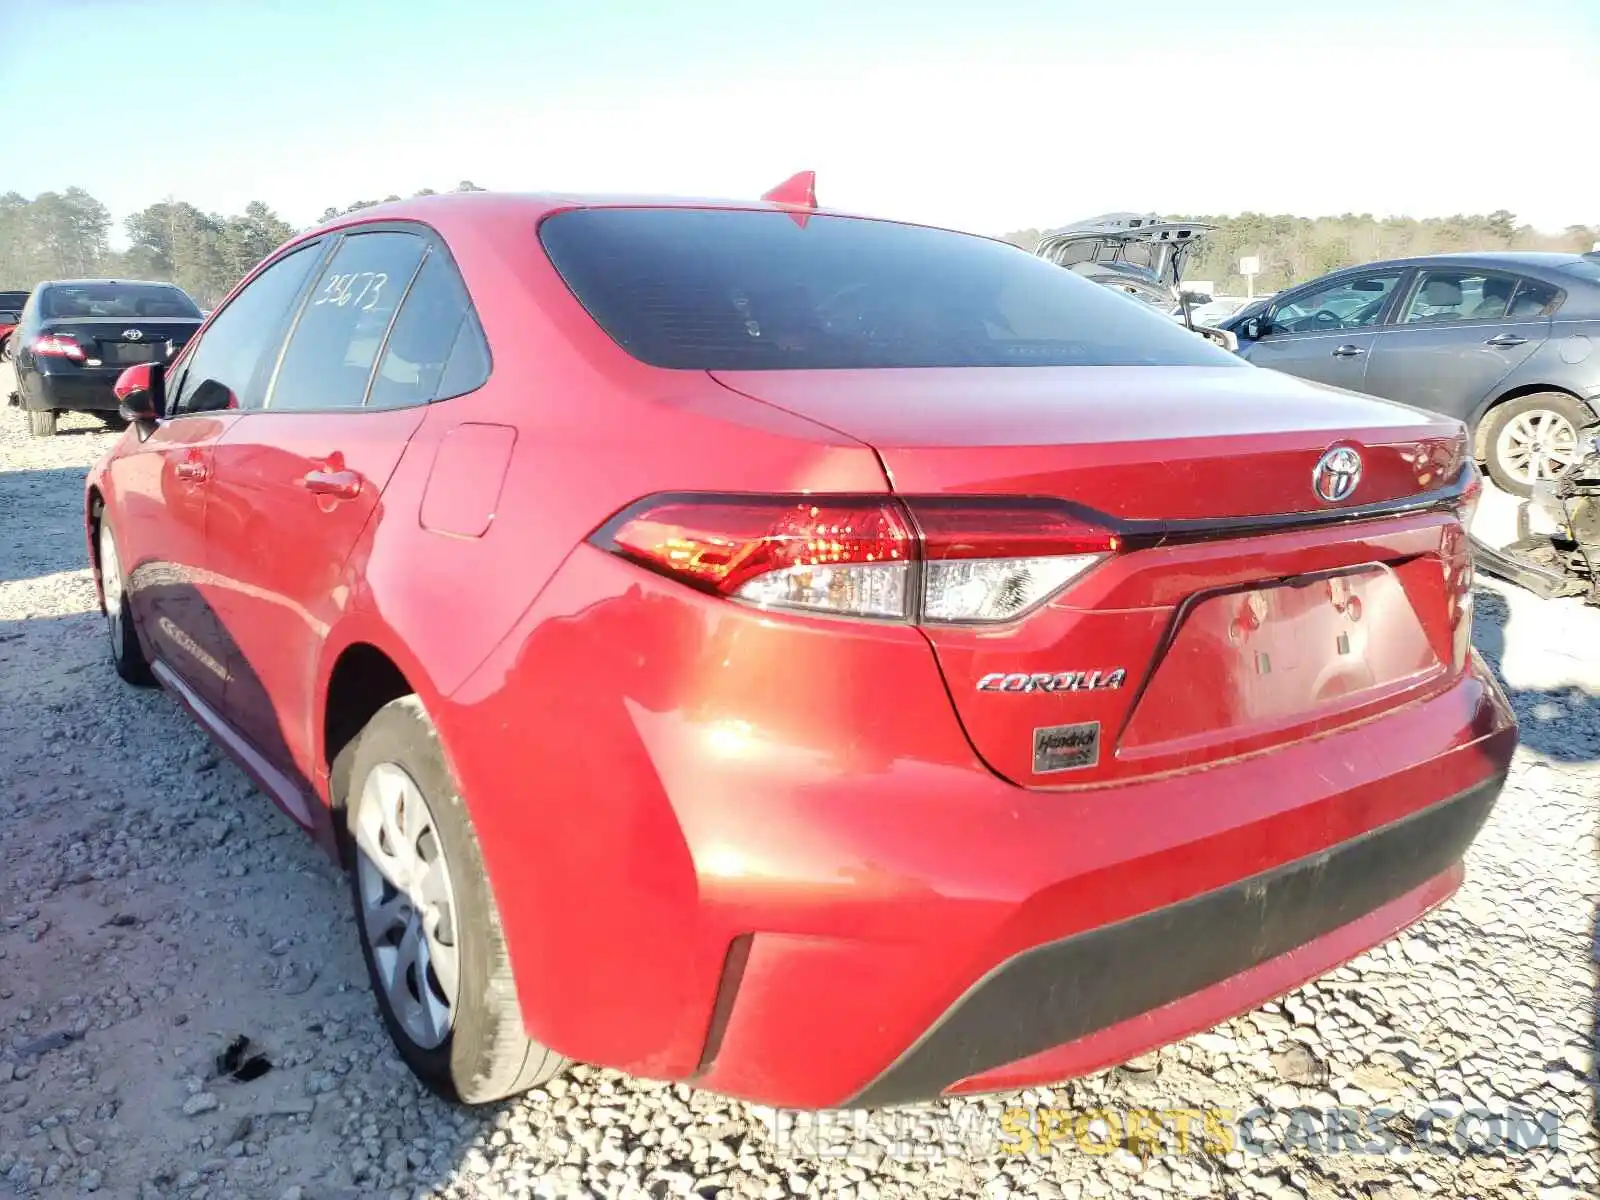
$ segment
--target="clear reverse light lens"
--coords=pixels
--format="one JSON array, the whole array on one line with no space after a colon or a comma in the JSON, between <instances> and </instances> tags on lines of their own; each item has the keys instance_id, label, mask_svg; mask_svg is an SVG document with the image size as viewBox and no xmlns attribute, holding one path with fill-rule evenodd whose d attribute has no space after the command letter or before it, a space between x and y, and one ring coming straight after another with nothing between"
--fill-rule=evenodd
<instances>
[{"instance_id":1,"label":"clear reverse light lens","mask_svg":"<svg viewBox=\"0 0 1600 1200\"><path fill-rule=\"evenodd\" d=\"M801 565L768 572L744 583L734 594L747 602L765 607L786 608L864 616L903 619L907 614L907 586L910 569L906 562L840 565Z\"/></svg>"},{"instance_id":2,"label":"clear reverse light lens","mask_svg":"<svg viewBox=\"0 0 1600 1200\"><path fill-rule=\"evenodd\" d=\"M1063 555L1046 557L948 560L925 562L923 616L926 621L953 622L996 622L1009 620L1048 598L1101 559L1101 555Z\"/></svg>"}]
</instances>

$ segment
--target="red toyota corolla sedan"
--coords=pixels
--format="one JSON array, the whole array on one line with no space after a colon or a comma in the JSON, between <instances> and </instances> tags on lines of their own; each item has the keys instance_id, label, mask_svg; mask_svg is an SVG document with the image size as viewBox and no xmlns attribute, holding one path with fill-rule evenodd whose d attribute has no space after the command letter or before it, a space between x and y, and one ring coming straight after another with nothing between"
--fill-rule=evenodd
<instances>
[{"instance_id":1,"label":"red toyota corolla sedan","mask_svg":"<svg viewBox=\"0 0 1600 1200\"><path fill-rule=\"evenodd\" d=\"M1100 1069L1249 1009L1387 938L1448 897L1503 781L1518 734L1505 698L1471 649L1467 520L1480 486L1458 422L1260 370L1082 277L988 238L814 210L803 188L754 204L452 194L366 210L294 239L252 273L169 367L133 367L118 385L133 426L87 481L85 520L119 674L168 687L285 812L349 867L355 916L382 1016L407 1063L440 1094L479 1103L526 1089L576 1059L784 1106L872 1106L1040 1083Z\"/></svg>"}]
</instances>

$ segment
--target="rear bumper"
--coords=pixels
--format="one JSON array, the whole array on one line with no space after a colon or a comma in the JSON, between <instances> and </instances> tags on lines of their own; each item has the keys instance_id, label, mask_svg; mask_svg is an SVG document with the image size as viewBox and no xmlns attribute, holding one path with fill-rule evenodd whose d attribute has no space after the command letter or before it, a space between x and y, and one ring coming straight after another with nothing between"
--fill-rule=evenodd
<instances>
[{"instance_id":1,"label":"rear bumper","mask_svg":"<svg viewBox=\"0 0 1600 1200\"><path fill-rule=\"evenodd\" d=\"M976 758L955 716L927 643L914 630L819 622L737 609L580 546L510 637L436 713L482 844L530 1034L567 1056L767 1103L808 1108L899 1103L944 1093L1028 1086L1102 1068L1251 1008L1339 964L1415 920L1458 885L1461 857L1498 794L1517 741L1516 720L1482 661L1431 694L1358 723L1212 766L1094 787L1026 790L1003 781Z\"/></svg>"},{"instance_id":2,"label":"rear bumper","mask_svg":"<svg viewBox=\"0 0 1600 1200\"><path fill-rule=\"evenodd\" d=\"M86 372L69 374L46 374L41 372L31 375L31 386L23 390L23 407L34 410L113 412L119 407L113 389L118 373L90 374Z\"/></svg>"},{"instance_id":3,"label":"rear bumper","mask_svg":"<svg viewBox=\"0 0 1600 1200\"><path fill-rule=\"evenodd\" d=\"M1197 1017L1208 990L1294 953L1296 974L1308 979L1392 933L1454 890L1460 860L1490 812L1504 782L1497 776L1439 804L1321 853L1138 917L1023 951L995 968L968 990L915 1044L849 1102L872 1107L916 1101L958 1086L965 1092L1044 1081L1084 1070L1070 1052L1024 1061L1116 1027L1192 997ZM1269 971L1227 995L1223 1012L1253 1005L1284 989L1276 972Z\"/></svg>"}]
</instances>

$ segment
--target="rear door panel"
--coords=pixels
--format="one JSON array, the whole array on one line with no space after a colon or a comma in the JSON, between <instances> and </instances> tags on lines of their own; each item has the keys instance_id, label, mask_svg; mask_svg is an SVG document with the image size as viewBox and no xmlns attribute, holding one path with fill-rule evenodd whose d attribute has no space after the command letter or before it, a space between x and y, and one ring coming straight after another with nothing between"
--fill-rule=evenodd
<instances>
[{"instance_id":1,"label":"rear door panel","mask_svg":"<svg viewBox=\"0 0 1600 1200\"><path fill-rule=\"evenodd\" d=\"M285 772L309 795L315 772L313 693L315 673L327 633L343 612L354 587L348 577L362 568L347 561L367 525L380 511L382 493L426 410L413 408L382 412L314 413L260 411L243 416L218 444L207 538L218 589L217 610L232 652L225 708L230 722L278 769ZM348 498L309 490L308 481L316 475L347 474L356 489Z\"/></svg>"},{"instance_id":2,"label":"rear door panel","mask_svg":"<svg viewBox=\"0 0 1600 1200\"><path fill-rule=\"evenodd\" d=\"M1551 321L1547 318L1510 322L1468 321L1444 325L1398 325L1381 331L1370 355L1363 388L1373 394L1469 421L1480 402L1539 349L1549 337Z\"/></svg>"}]
</instances>

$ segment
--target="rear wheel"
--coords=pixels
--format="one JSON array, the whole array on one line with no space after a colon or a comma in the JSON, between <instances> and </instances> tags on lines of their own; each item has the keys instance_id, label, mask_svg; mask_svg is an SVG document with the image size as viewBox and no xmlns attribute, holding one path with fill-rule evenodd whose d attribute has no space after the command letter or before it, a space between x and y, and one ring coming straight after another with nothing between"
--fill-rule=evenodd
<instances>
[{"instance_id":1,"label":"rear wheel","mask_svg":"<svg viewBox=\"0 0 1600 1200\"><path fill-rule=\"evenodd\" d=\"M57 431L57 414L50 410L28 410L27 414L30 434L36 437L47 437L55 435Z\"/></svg>"},{"instance_id":2,"label":"rear wheel","mask_svg":"<svg viewBox=\"0 0 1600 1200\"><path fill-rule=\"evenodd\" d=\"M361 944L382 1018L404 1061L431 1090L446 1098L476 1105L520 1093L558 1073L566 1060L525 1036L500 923L473 827L444 758L433 726L416 697L405 697L383 706L345 751L350 756L346 817L355 856L351 887Z\"/></svg>"},{"instance_id":3,"label":"rear wheel","mask_svg":"<svg viewBox=\"0 0 1600 1200\"><path fill-rule=\"evenodd\" d=\"M1595 418L1576 398L1561 392L1544 392L1521 397L1501 405L1489 412L1486 439L1488 472L1499 488L1524 498L1532 495L1534 483L1558 478L1575 464L1580 456L1578 430Z\"/></svg>"},{"instance_id":4,"label":"rear wheel","mask_svg":"<svg viewBox=\"0 0 1600 1200\"><path fill-rule=\"evenodd\" d=\"M155 682L131 619L120 561L109 519L102 515L98 533L98 553L107 625L114 668L123 680L140 686L149 686Z\"/></svg>"}]
</instances>

